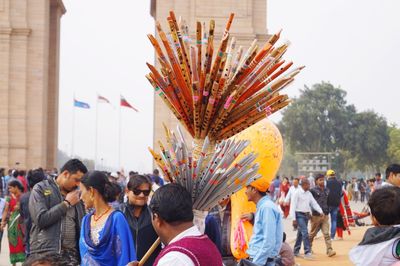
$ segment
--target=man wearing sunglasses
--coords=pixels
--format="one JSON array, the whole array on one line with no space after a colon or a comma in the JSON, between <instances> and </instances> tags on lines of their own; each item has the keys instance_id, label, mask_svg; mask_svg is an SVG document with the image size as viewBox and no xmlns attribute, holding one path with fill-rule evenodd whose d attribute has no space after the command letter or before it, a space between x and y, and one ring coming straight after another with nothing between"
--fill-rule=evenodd
<instances>
[{"instance_id":1,"label":"man wearing sunglasses","mask_svg":"<svg viewBox=\"0 0 400 266\"><path fill-rule=\"evenodd\" d=\"M119 206L122 212L123 212L130 226L135 244L135 247L138 260L140 260L158 237L152 225L151 218L151 213L147 204L149 195L151 191L151 180L145 176L136 174L136 175L131 176L126 189L126 194L129 201ZM161 246L159 246L144 265L153 265L155 259L161 250Z\"/></svg>"}]
</instances>

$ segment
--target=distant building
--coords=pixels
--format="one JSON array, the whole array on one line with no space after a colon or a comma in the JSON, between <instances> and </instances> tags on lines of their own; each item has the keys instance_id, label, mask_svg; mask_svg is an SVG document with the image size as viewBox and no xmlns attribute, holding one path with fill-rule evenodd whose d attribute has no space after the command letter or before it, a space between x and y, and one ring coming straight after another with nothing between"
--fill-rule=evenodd
<instances>
[{"instance_id":1,"label":"distant building","mask_svg":"<svg viewBox=\"0 0 400 266\"><path fill-rule=\"evenodd\" d=\"M300 153L296 153L298 168L298 174L300 175L304 175L308 176L309 172L314 174L319 173L325 173L329 168L330 170L332 163L333 158L334 160L335 153L333 152L298 152Z\"/></svg>"}]
</instances>

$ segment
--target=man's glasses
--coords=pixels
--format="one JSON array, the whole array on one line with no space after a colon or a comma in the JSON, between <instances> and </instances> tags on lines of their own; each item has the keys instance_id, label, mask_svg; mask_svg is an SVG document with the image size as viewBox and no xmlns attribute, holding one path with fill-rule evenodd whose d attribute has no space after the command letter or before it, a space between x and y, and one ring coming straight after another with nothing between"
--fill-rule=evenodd
<instances>
[{"instance_id":1,"label":"man's glasses","mask_svg":"<svg viewBox=\"0 0 400 266\"><path fill-rule=\"evenodd\" d=\"M133 191L134 195L139 196L142 192L144 196L149 196L149 195L151 191L152 190L146 190L134 189Z\"/></svg>"}]
</instances>

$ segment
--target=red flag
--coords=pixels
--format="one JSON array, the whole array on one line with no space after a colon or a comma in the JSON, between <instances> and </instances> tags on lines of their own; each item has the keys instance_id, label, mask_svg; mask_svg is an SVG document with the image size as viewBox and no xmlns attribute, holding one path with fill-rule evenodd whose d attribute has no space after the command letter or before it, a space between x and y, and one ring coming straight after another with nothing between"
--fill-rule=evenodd
<instances>
[{"instance_id":1,"label":"red flag","mask_svg":"<svg viewBox=\"0 0 400 266\"><path fill-rule=\"evenodd\" d=\"M137 112L139 111L131 105L121 94L120 98L121 96L120 100L120 104L121 106L130 108Z\"/></svg>"}]
</instances>

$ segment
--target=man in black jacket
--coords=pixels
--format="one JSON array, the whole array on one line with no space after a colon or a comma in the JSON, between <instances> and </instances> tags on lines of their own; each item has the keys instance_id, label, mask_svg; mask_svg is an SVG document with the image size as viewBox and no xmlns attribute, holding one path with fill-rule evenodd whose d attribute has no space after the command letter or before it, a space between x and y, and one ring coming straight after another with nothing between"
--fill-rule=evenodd
<instances>
[{"instance_id":1,"label":"man in black jacket","mask_svg":"<svg viewBox=\"0 0 400 266\"><path fill-rule=\"evenodd\" d=\"M20 213L22 220L23 218L26 233L24 237L25 251L25 252L28 256L30 253L30 236L29 232L30 232L32 226L32 222L31 217L29 211L29 202L31 191L36 184L46 179L44 171L40 168L38 169L30 170L28 173L27 177L28 183L30 190L22 195L20 201Z\"/></svg>"},{"instance_id":2,"label":"man in black jacket","mask_svg":"<svg viewBox=\"0 0 400 266\"><path fill-rule=\"evenodd\" d=\"M325 180L323 174L318 174L315 179L315 187L310 190L314 198L318 204L321 208L325 216L321 216L318 212L313 211L311 219L311 231L309 236L310 240L311 248L312 244L314 238L321 229L324 236L326 247L327 249L326 254L330 257L334 256L336 253L332 248L331 238L329 232L329 217L328 219L329 212L329 208L327 202L329 191L325 186L324 182Z\"/></svg>"},{"instance_id":3,"label":"man in black jacket","mask_svg":"<svg viewBox=\"0 0 400 266\"><path fill-rule=\"evenodd\" d=\"M329 209L330 216L331 220L331 239L334 240L335 234L336 232L337 216L342 195L343 195L342 186L341 182L336 179L335 172L332 170L328 170L326 176L327 174L327 187L329 191L327 202Z\"/></svg>"},{"instance_id":4,"label":"man in black jacket","mask_svg":"<svg viewBox=\"0 0 400 266\"><path fill-rule=\"evenodd\" d=\"M87 171L86 167L79 159L71 159L62 167L60 173L56 179L51 178L43 181L35 185L30 195L29 210L32 221L32 227L30 233L30 251L32 256L51 254L58 254L62 265L79 265L80 259L78 246L78 242L80 234L81 221L85 213L83 204L80 200L79 190L77 190L82 177Z\"/></svg>"},{"instance_id":5,"label":"man in black jacket","mask_svg":"<svg viewBox=\"0 0 400 266\"><path fill-rule=\"evenodd\" d=\"M151 212L147 204L149 195L151 191L151 186L152 184L150 178L142 175L136 175L131 177L127 185L126 193L128 198L128 202L121 204L119 209L123 212L131 229L133 238L135 243L135 247L138 260L140 260L158 237L156 232L153 227L152 223ZM143 266L149 266L153 264L161 249L161 245L160 244Z\"/></svg>"}]
</instances>

